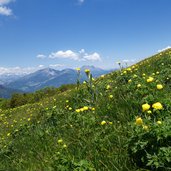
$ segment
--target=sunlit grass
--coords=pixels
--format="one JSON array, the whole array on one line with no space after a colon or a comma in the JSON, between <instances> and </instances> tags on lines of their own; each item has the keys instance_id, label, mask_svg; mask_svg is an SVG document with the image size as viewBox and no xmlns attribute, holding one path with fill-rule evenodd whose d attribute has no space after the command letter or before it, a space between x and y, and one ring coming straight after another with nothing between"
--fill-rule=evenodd
<instances>
[{"instance_id":1,"label":"sunlit grass","mask_svg":"<svg viewBox=\"0 0 171 171\"><path fill-rule=\"evenodd\" d=\"M122 171L144 169L152 170L154 168L157 170L163 169L168 170L171 164L170 158L171 154L170 134L171 124L170 115L171 117L171 104L170 106L171 96L171 50L167 50L127 68L123 68L119 61L120 70L100 77L96 79L93 78L90 70L85 70L88 79L82 84L80 82L79 68L77 68L78 76L77 85L62 92L57 91L54 95L44 97L37 102L29 103L14 108L0 109L0 170L44 170L48 171L55 170L73 170Z\"/></svg>"}]
</instances>

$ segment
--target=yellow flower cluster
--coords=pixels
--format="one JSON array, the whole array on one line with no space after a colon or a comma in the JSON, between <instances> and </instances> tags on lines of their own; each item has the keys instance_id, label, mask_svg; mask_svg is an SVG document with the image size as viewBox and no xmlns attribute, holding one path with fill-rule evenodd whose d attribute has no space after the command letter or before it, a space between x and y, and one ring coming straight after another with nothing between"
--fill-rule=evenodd
<instances>
[{"instance_id":1,"label":"yellow flower cluster","mask_svg":"<svg viewBox=\"0 0 171 171\"><path fill-rule=\"evenodd\" d=\"M103 120L100 124L102 125L106 125L107 124L112 125L114 123L112 122L107 122Z\"/></svg>"},{"instance_id":2,"label":"yellow flower cluster","mask_svg":"<svg viewBox=\"0 0 171 171\"><path fill-rule=\"evenodd\" d=\"M60 139L56 142L59 144L63 144L63 147L63 148L67 148L67 146L68 145L64 144L63 143L63 139Z\"/></svg>"},{"instance_id":3,"label":"yellow flower cluster","mask_svg":"<svg viewBox=\"0 0 171 171\"><path fill-rule=\"evenodd\" d=\"M90 110L95 111L95 108L86 106L83 107L78 109L74 110L78 113Z\"/></svg>"}]
</instances>

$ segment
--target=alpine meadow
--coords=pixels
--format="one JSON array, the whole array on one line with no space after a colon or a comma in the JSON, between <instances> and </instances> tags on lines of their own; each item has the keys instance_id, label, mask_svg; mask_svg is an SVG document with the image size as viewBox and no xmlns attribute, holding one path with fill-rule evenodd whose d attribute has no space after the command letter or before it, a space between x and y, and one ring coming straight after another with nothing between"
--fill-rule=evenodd
<instances>
[{"instance_id":1,"label":"alpine meadow","mask_svg":"<svg viewBox=\"0 0 171 171\"><path fill-rule=\"evenodd\" d=\"M168 49L143 60L129 67L123 67L123 63L117 62L120 68L116 71L101 76L97 78L92 77L91 70L85 69L86 80L81 84L80 68L76 68L77 74L77 83L74 85L64 85L58 88L48 88L40 90L34 93L24 94L15 94L11 99L1 99L0 104L0 170L9 171L146 171L150 170L163 171L171 170L171 71L171 49Z\"/></svg>"}]
</instances>

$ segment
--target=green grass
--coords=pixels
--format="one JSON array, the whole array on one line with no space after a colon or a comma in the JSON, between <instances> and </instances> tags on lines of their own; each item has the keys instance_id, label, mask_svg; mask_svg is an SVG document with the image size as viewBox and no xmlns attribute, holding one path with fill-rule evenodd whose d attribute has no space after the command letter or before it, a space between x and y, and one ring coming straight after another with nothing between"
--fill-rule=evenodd
<instances>
[{"instance_id":1,"label":"green grass","mask_svg":"<svg viewBox=\"0 0 171 171\"><path fill-rule=\"evenodd\" d=\"M141 150L142 143L148 144L148 147L155 146L155 142L151 142L149 137L144 140L144 136L157 135L168 146L163 146L160 140L160 144L161 149L156 149L159 152L165 147L170 148L170 142L171 136L169 130L170 126L164 127L164 123L170 118L171 110L170 104L171 98L171 50L166 51L148 58L129 68L114 72L94 80L90 76L86 83L71 88L67 88L62 92L57 91L52 95L46 95L38 102L30 103L14 108L0 109L0 170L19 171L65 171L90 171L133 171L146 169L153 170L169 169L171 162L166 160L162 161L161 156L171 155L170 151L164 153L156 153L155 164L152 150L149 154L151 158L144 154L143 148L148 152L147 146L144 145ZM151 106L152 114L149 118L147 113L142 111L142 104L147 103L151 105L156 102L160 102L163 106L164 110L154 111ZM135 125L136 117L141 117L144 123L148 127L148 131L143 129L145 125ZM144 161L137 161L137 155L140 149ZM155 86L162 83L164 89L158 90ZM149 76L154 78L153 82L146 82ZM159 119L162 123L160 129L156 123ZM163 137L159 136L159 130L162 131ZM142 86L137 87L138 83Z\"/></svg>"}]
</instances>

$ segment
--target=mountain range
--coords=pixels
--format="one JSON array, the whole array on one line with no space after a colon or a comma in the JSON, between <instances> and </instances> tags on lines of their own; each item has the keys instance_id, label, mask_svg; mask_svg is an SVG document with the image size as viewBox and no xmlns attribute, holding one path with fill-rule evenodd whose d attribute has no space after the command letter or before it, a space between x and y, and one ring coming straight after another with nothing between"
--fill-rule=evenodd
<instances>
[{"instance_id":1,"label":"mountain range","mask_svg":"<svg viewBox=\"0 0 171 171\"><path fill-rule=\"evenodd\" d=\"M40 89L47 87L58 87L64 84L72 84L76 83L77 77L77 71L73 69L69 69L57 70L50 68L45 68L29 74L23 76L19 75L6 75L0 76L1 81L0 82L1 86L0 91L0 97L10 97L11 94L15 92L33 92ZM81 82L85 80L86 80L86 76L84 72L85 69L90 69L91 73L92 73L93 77L97 77L103 74L106 74L112 71L110 70L104 70L100 68L97 68L93 66L84 66L80 68L81 78ZM4 94L5 91L5 96Z\"/></svg>"}]
</instances>

